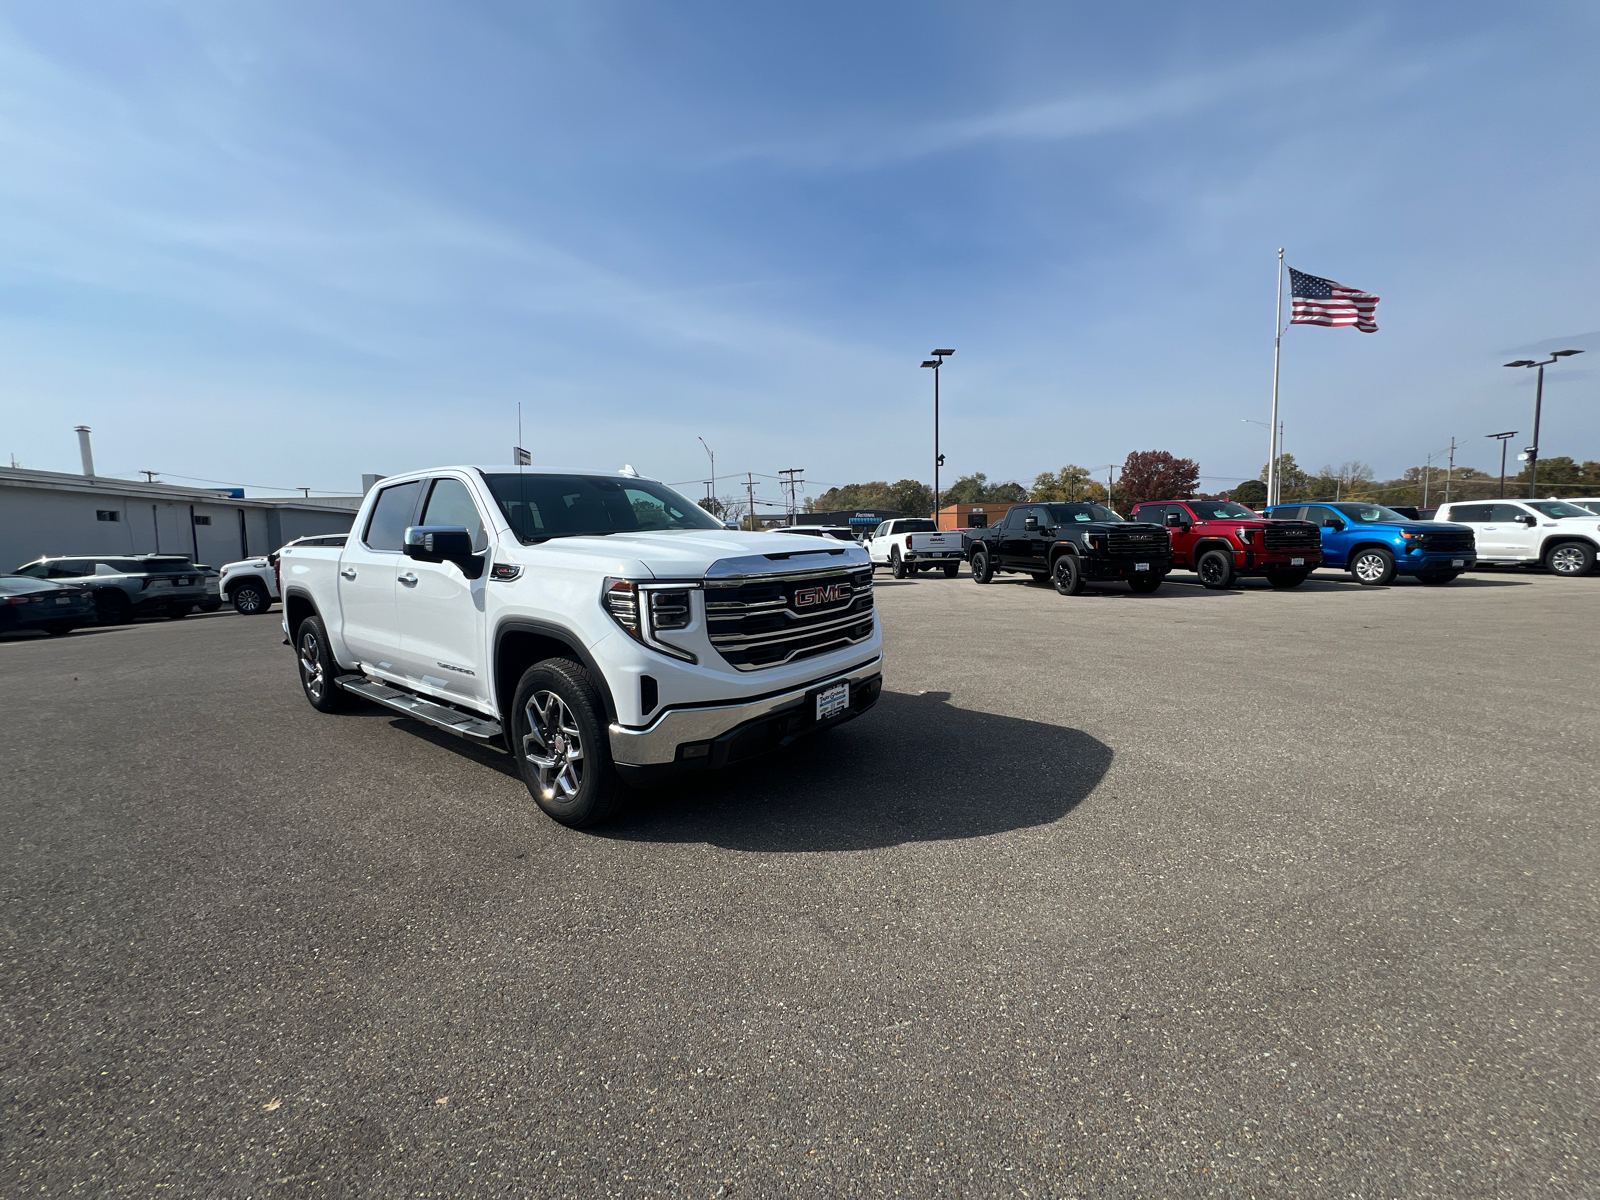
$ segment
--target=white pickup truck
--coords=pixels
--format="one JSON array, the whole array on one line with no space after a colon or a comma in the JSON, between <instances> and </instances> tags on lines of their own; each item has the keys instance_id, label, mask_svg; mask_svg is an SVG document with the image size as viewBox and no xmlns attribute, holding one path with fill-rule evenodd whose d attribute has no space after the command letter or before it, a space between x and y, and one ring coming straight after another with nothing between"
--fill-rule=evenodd
<instances>
[{"instance_id":1,"label":"white pickup truck","mask_svg":"<svg viewBox=\"0 0 1600 1200\"><path fill-rule=\"evenodd\" d=\"M899 579L923 570L942 569L947 577L955 577L963 557L962 539L960 533L940 533L931 518L899 518L881 522L863 542L874 566L889 566L894 577Z\"/></svg>"},{"instance_id":2,"label":"white pickup truck","mask_svg":"<svg viewBox=\"0 0 1600 1200\"><path fill-rule=\"evenodd\" d=\"M319 711L333 713L365 698L466 738L506 744L537 804L564 825L588 826L606 817L624 784L723 767L850 719L874 705L881 688L881 642L867 554L857 545L730 530L671 488L633 473L568 472L534 468L448 467L388 477L368 495L342 548L293 543L279 553L284 622L307 700Z\"/></svg>"}]
</instances>

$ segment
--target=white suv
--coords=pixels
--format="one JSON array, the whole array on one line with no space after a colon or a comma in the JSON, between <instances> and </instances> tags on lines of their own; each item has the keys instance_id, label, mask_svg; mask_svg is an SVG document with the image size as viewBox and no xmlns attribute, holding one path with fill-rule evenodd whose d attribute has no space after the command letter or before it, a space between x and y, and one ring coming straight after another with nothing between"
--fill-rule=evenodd
<instances>
[{"instance_id":1,"label":"white suv","mask_svg":"<svg viewBox=\"0 0 1600 1200\"><path fill-rule=\"evenodd\" d=\"M1543 566L1557 576L1574 577L1591 573L1600 549L1600 515L1579 506L1558 500L1498 500L1457 502L1440 508L1433 519L1467 525L1474 531L1478 564Z\"/></svg>"}]
</instances>

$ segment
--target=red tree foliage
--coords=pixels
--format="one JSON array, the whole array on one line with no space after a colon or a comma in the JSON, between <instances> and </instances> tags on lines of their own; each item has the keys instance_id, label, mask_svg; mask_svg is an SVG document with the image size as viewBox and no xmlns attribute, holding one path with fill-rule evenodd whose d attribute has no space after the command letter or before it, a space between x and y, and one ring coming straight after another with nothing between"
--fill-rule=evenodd
<instances>
[{"instance_id":1,"label":"red tree foliage","mask_svg":"<svg viewBox=\"0 0 1600 1200\"><path fill-rule=\"evenodd\" d=\"M1175 457L1167 451L1135 451L1128 454L1117 482L1128 506L1143 502L1186 498L1192 495L1199 483L1198 463L1194 460Z\"/></svg>"}]
</instances>

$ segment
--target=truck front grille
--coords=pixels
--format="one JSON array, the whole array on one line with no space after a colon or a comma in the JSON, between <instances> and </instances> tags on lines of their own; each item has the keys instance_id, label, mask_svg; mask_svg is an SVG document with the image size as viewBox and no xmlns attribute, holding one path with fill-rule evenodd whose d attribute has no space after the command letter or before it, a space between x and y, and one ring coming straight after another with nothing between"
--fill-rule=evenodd
<instances>
[{"instance_id":1,"label":"truck front grille","mask_svg":"<svg viewBox=\"0 0 1600 1200\"><path fill-rule=\"evenodd\" d=\"M1321 550L1320 530L1317 526L1307 522L1270 522L1262 530L1262 545L1265 550Z\"/></svg>"},{"instance_id":2,"label":"truck front grille","mask_svg":"<svg viewBox=\"0 0 1600 1200\"><path fill-rule=\"evenodd\" d=\"M866 640L872 635L874 616L872 574L869 566L845 570L768 575L754 580L706 581L706 605L709 640L724 660L739 670L750 671L778 666Z\"/></svg>"},{"instance_id":3,"label":"truck front grille","mask_svg":"<svg viewBox=\"0 0 1600 1200\"><path fill-rule=\"evenodd\" d=\"M1114 529L1108 534L1107 549L1108 555L1125 557L1148 556L1162 556L1170 554L1170 538L1163 527L1152 525L1133 525L1125 529Z\"/></svg>"},{"instance_id":4,"label":"truck front grille","mask_svg":"<svg viewBox=\"0 0 1600 1200\"><path fill-rule=\"evenodd\" d=\"M1434 552L1475 552L1475 536L1471 531L1449 532L1429 532L1421 539L1424 549Z\"/></svg>"}]
</instances>

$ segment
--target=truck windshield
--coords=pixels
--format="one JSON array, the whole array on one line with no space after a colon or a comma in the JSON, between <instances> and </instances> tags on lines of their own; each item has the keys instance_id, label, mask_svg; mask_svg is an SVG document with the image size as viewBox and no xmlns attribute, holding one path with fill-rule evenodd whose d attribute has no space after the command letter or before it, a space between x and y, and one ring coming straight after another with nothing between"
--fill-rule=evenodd
<instances>
[{"instance_id":1,"label":"truck windshield","mask_svg":"<svg viewBox=\"0 0 1600 1200\"><path fill-rule=\"evenodd\" d=\"M929 519L910 519L899 521L898 532L903 533L932 533L938 531L933 520Z\"/></svg>"},{"instance_id":2,"label":"truck windshield","mask_svg":"<svg viewBox=\"0 0 1600 1200\"><path fill-rule=\"evenodd\" d=\"M485 475L489 488L514 532L525 545L557 537L612 534L622 532L723 528L716 518L664 484L641 479L529 473Z\"/></svg>"},{"instance_id":3,"label":"truck windshield","mask_svg":"<svg viewBox=\"0 0 1600 1200\"><path fill-rule=\"evenodd\" d=\"M1384 506L1373 504L1349 504L1339 503L1330 506L1353 521L1360 523L1380 523L1407 522L1408 518Z\"/></svg>"},{"instance_id":4,"label":"truck windshield","mask_svg":"<svg viewBox=\"0 0 1600 1200\"><path fill-rule=\"evenodd\" d=\"M1550 502L1530 502L1530 506L1542 514L1554 518L1583 517L1590 517L1594 514L1578 506L1563 502L1554 501Z\"/></svg>"},{"instance_id":5,"label":"truck windshield","mask_svg":"<svg viewBox=\"0 0 1600 1200\"><path fill-rule=\"evenodd\" d=\"M1076 523L1099 522L1122 522L1123 518L1112 510L1094 503L1084 502L1083 503L1053 504L1048 506L1051 519L1061 525Z\"/></svg>"},{"instance_id":6,"label":"truck windshield","mask_svg":"<svg viewBox=\"0 0 1600 1200\"><path fill-rule=\"evenodd\" d=\"M1258 514L1240 504L1229 502L1192 502L1188 504L1198 519L1204 521L1219 520L1256 519Z\"/></svg>"}]
</instances>

